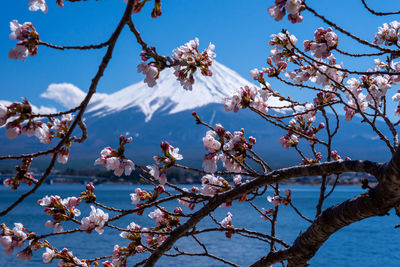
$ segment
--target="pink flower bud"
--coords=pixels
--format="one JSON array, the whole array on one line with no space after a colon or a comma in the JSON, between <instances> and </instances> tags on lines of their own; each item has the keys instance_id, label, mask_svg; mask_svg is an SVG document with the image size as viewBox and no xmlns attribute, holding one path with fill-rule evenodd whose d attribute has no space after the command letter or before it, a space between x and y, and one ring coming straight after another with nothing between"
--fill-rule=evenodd
<instances>
[{"instance_id":1,"label":"pink flower bud","mask_svg":"<svg viewBox=\"0 0 400 267\"><path fill-rule=\"evenodd\" d=\"M169 149L170 146L168 142L161 142L160 146L163 153L166 153Z\"/></svg>"},{"instance_id":2,"label":"pink flower bud","mask_svg":"<svg viewBox=\"0 0 400 267\"><path fill-rule=\"evenodd\" d=\"M90 192L93 192L95 188L92 182L91 182L87 184L86 185L86 190Z\"/></svg>"},{"instance_id":3,"label":"pink flower bud","mask_svg":"<svg viewBox=\"0 0 400 267\"><path fill-rule=\"evenodd\" d=\"M181 208L179 207L178 207L174 209L174 213L177 214L182 214L183 212Z\"/></svg>"}]
</instances>

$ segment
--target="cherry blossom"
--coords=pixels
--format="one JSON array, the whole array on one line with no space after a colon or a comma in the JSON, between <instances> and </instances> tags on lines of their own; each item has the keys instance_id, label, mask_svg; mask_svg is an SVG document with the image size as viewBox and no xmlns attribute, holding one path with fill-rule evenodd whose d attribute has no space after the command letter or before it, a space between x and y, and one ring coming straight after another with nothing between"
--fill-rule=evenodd
<instances>
[{"instance_id":1,"label":"cherry blossom","mask_svg":"<svg viewBox=\"0 0 400 267\"><path fill-rule=\"evenodd\" d=\"M9 51L8 56L12 59L20 59L25 60L28 55L32 56L36 55L37 51L37 47L39 44L39 35L33 26L31 22L25 22L23 25L19 24L17 20L10 21L10 28L11 32L9 36L11 39L15 39L19 41L13 49Z\"/></svg>"},{"instance_id":2,"label":"cherry blossom","mask_svg":"<svg viewBox=\"0 0 400 267\"><path fill-rule=\"evenodd\" d=\"M232 218L233 216L229 211L226 216L220 223L223 228L230 228L232 225Z\"/></svg>"},{"instance_id":3,"label":"cherry blossom","mask_svg":"<svg viewBox=\"0 0 400 267\"><path fill-rule=\"evenodd\" d=\"M142 73L147 76L146 77L144 80L144 81L149 87L153 87L156 85L156 81L159 76L159 71L155 64L151 63L149 64L143 61L137 67L137 69L138 73Z\"/></svg>"},{"instance_id":4,"label":"cherry blossom","mask_svg":"<svg viewBox=\"0 0 400 267\"><path fill-rule=\"evenodd\" d=\"M19 248L23 246L24 242L27 238L28 236L26 232L25 234L26 229L24 227L22 223L14 223L14 227L12 230L3 224L0 225L2 229L1 233L0 234L0 242L1 244L4 248L4 252L9 255L12 254L15 247Z\"/></svg>"},{"instance_id":5,"label":"cherry blossom","mask_svg":"<svg viewBox=\"0 0 400 267\"><path fill-rule=\"evenodd\" d=\"M69 156L69 150L64 148L62 148L57 154L57 162L61 163L62 164L66 164L68 160Z\"/></svg>"},{"instance_id":6,"label":"cherry blossom","mask_svg":"<svg viewBox=\"0 0 400 267\"><path fill-rule=\"evenodd\" d=\"M265 221L269 219L270 219L270 215L273 213L273 209L270 208L269 210L264 210L266 209L262 208L261 213L262 213L261 218Z\"/></svg>"},{"instance_id":7,"label":"cherry blossom","mask_svg":"<svg viewBox=\"0 0 400 267\"><path fill-rule=\"evenodd\" d=\"M243 109L247 107L252 107L264 113L268 113L268 106L267 101L270 95L266 90L260 89L259 90L255 87L245 86L239 88L233 95L224 99L224 105L227 112L232 110L235 112L242 108Z\"/></svg>"},{"instance_id":8,"label":"cherry blossom","mask_svg":"<svg viewBox=\"0 0 400 267\"><path fill-rule=\"evenodd\" d=\"M242 176L240 175L234 175L233 180L233 181L235 185L239 185L240 184L242 180Z\"/></svg>"},{"instance_id":9,"label":"cherry blossom","mask_svg":"<svg viewBox=\"0 0 400 267\"><path fill-rule=\"evenodd\" d=\"M114 171L114 175L119 176L120 176L125 173L126 176L129 176L135 168L135 164L130 160L126 159L123 155L119 155L118 152L113 149L109 147L107 147L102 150L100 154L101 154L100 158L99 158L95 160L94 165L101 165L107 168L107 170L112 170Z\"/></svg>"},{"instance_id":10,"label":"cherry blossom","mask_svg":"<svg viewBox=\"0 0 400 267\"><path fill-rule=\"evenodd\" d=\"M31 165L33 159L31 158L23 158L22 161L22 166L16 166L16 170L17 172L15 176L11 178L8 178L3 181L4 186L8 187L12 186L11 190L17 190L19 186L21 183L25 183L30 186L32 184L37 182L37 179L34 178L30 172L28 172L29 169Z\"/></svg>"},{"instance_id":11,"label":"cherry blossom","mask_svg":"<svg viewBox=\"0 0 400 267\"><path fill-rule=\"evenodd\" d=\"M46 251L42 254L43 262L47 264L51 263L55 255L55 251L47 247L46 246Z\"/></svg>"},{"instance_id":12,"label":"cherry blossom","mask_svg":"<svg viewBox=\"0 0 400 267\"><path fill-rule=\"evenodd\" d=\"M21 133L21 125L19 124L12 123L8 123L6 126L6 136L10 139L14 139L18 137Z\"/></svg>"},{"instance_id":13,"label":"cherry blossom","mask_svg":"<svg viewBox=\"0 0 400 267\"><path fill-rule=\"evenodd\" d=\"M203 170L207 172L216 172L217 170L217 164L219 157L217 153L209 153L204 156L202 166Z\"/></svg>"},{"instance_id":14,"label":"cherry blossom","mask_svg":"<svg viewBox=\"0 0 400 267\"><path fill-rule=\"evenodd\" d=\"M316 57L317 58L326 58L332 55L330 51L336 47L338 43L338 39L337 35L333 32L331 28L327 28L326 31L324 28L320 27L314 32L314 36L315 40L310 41L308 40L304 41L305 52L312 50L311 51L312 56Z\"/></svg>"},{"instance_id":15,"label":"cherry blossom","mask_svg":"<svg viewBox=\"0 0 400 267\"><path fill-rule=\"evenodd\" d=\"M230 187L229 183L222 177L211 175L206 175L201 178L202 186L200 190L203 195L212 196L213 196L218 193L223 192L229 189Z\"/></svg>"},{"instance_id":16,"label":"cherry blossom","mask_svg":"<svg viewBox=\"0 0 400 267\"><path fill-rule=\"evenodd\" d=\"M29 8L30 11L36 11L40 10L45 14L47 13L48 9L48 7L45 1L46 0L30 0L28 4L30 5Z\"/></svg>"},{"instance_id":17,"label":"cherry blossom","mask_svg":"<svg viewBox=\"0 0 400 267\"><path fill-rule=\"evenodd\" d=\"M185 90L192 90L192 86L194 83L194 79L193 75L199 66L202 76L212 76L212 71L208 68L212 65L212 61L216 56L214 52L215 46L210 43L206 49L202 52L200 54L198 49L199 43L199 39L196 37L195 39L188 42L180 47L173 50L173 54L172 58L177 61L181 61L185 62L190 65L183 67L180 65L174 66L175 70L174 74Z\"/></svg>"},{"instance_id":18,"label":"cherry blossom","mask_svg":"<svg viewBox=\"0 0 400 267\"><path fill-rule=\"evenodd\" d=\"M113 250L112 257L112 262L115 266L120 267L125 265L122 264L124 264L126 260L125 260L120 256L122 256L121 247L119 245L115 245Z\"/></svg>"},{"instance_id":19,"label":"cherry blossom","mask_svg":"<svg viewBox=\"0 0 400 267\"><path fill-rule=\"evenodd\" d=\"M206 136L202 138L205 149L213 153L213 152L217 152L219 151L221 147L221 143L217 140L216 139L217 135L215 131L210 131L207 131Z\"/></svg>"},{"instance_id":20,"label":"cherry blossom","mask_svg":"<svg viewBox=\"0 0 400 267\"><path fill-rule=\"evenodd\" d=\"M85 231L90 234L92 230L95 229L98 234L103 234L104 230L105 223L107 222L109 217L108 213L103 213L105 212L98 208L97 209L93 206L91 206L91 210L90 215L89 217L85 217L81 220L81 224L80 229Z\"/></svg>"},{"instance_id":21,"label":"cherry blossom","mask_svg":"<svg viewBox=\"0 0 400 267\"><path fill-rule=\"evenodd\" d=\"M182 160L183 158L184 157L180 154L179 153L179 148L174 148L173 146L169 145L169 154L176 160Z\"/></svg>"},{"instance_id":22,"label":"cherry blossom","mask_svg":"<svg viewBox=\"0 0 400 267\"><path fill-rule=\"evenodd\" d=\"M267 199L272 205L277 206L280 204L281 204L281 199L279 195L277 196L273 196L275 197L268 196Z\"/></svg>"},{"instance_id":23,"label":"cherry blossom","mask_svg":"<svg viewBox=\"0 0 400 267\"><path fill-rule=\"evenodd\" d=\"M389 25L386 23L383 24L383 27L378 27L378 31L379 32L374 35L375 38L374 43L376 44L380 44L384 43L386 46L395 45L398 43L398 31L400 27L400 22L396 21L392 21Z\"/></svg>"},{"instance_id":24,"label":"cherry blossom","mask_svg":"<svg viewBox=\"0 0 400 267\"><path fill-rule=\"evenodd\" d=\"M275 5L269 7L268 10L269 15L275 19L276 21L280 21L285 15L287 11L289 13L288 18L292 23L297 23L302 22L303 18L303 16L299 13L304 9L302 5L303 1L301 0L275 0Z\"/></svg>"},{"instance_id":25,"label":"cherry blossom","mask_svg":"<svg viewBox=\"0 0 400 267\"><path fill-rule=\"evenodd\" d=\"M127 239L131 239L132 238L132 234L133 233L129 232L130 231L137 231L141 230L141 227L133 222L132 222L127 226L127 230L129 230L129 231L125 231L121 232L120 235L123 238Z\"/></svg>"},{"instance_id":26,"label":"cherry blossom","mask_svg":"<svg viewBox=\"0 0 400 267\"><path fill-rule=\"evenodd\" d=\"M239 163L232 158L228 156L225 154L221 154L220 156L221 162L222 160L223 165L227 170L228 171L235 172L239 173L242 172L242 168Z\"/></svg>"},{"instance_id":27,"label":"cherry blossom","mask_svg":"<svg viewBox=\"0 0 400 267\"><path fill-rule=\"evenodd\" d=\"M158 208L152 212L150 212L148 216L152 219L156 219L156 227L159 227L166 224L167 222L165 217L165 213Z\"/></svg>"},{"instance_id":28,"label":"cherry blossom","mask_svg":"<svg viewBox=\"0 0 400 267\"><path fill-rule=\"evenodd\" d=\"M137 204L139 203L141 199L140 198L140 193L143 191L139 188L137 188L136 190L135 188L135 193L132 193L130 194L131 198L132 204Z\"/></svg>"},{"instance_id":29,"label":"cherry blossom","mask_svg":"<svg viewBox=\"0 0 400 267\"><path fill-rule=\"evenodd\" d=\"M286 12L290 13L289 14L293 15L297 14L299 10L302 3L302 0L288 0L286 3L285 8Z\"/></svg>"},{"instance_id":30,"label":"cherry blossom","mask_svg":"<svg viewBox=\"0 0 400 267\"><path fill-rule=\"evenodd\" d=\"M154 165L150 165L146 166L149 170L150 175L152 175L160 184L164 185L167 181L167 177L165 172L160 173L160 170L158 166L153 164Z\"/></svg>"}]
</instances>

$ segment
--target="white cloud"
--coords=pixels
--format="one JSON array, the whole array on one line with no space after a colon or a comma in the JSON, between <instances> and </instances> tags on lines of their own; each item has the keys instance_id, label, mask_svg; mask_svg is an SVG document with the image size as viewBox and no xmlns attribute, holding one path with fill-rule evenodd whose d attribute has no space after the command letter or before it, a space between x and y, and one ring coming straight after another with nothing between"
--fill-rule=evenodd
<instances>
[{"instance_id":1,"label":"white cloud","mask_svg":"<svg viewBox=\"0 0 400 267\"><path fill-rule=\"evenodd\" d=\"M87 94L79 88L74 85L70 83L54 83L49 85L46 91L39 96L52 100L53 100L60 104L64 107L68 109L74 108L80 104ZM108 96L108 94L99 93L95 93L91 99L90 103L96 103L96 101L102 100Z\"/></svg>"},{"instance_id":2,"label":"white cloud","mask_svg":"<svg viewBox=\"0 0 400 267\"><path fill-rule=\"evenodd\" d=\"M77 87L72 84L68 83L62 83L56 84L54 83L49 85L46 91L40 95L41 97L49 99L54 100L62 105L67 108L73 108L79 105L84 98L86 94L81 90Z\"/></svg>"}]
</instances>

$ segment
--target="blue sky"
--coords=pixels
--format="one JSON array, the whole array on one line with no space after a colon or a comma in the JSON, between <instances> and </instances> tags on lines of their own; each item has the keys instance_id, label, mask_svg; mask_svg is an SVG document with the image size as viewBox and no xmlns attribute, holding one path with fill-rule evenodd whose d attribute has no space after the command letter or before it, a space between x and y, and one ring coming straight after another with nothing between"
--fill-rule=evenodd
<instances>
[{"instance_id":1,"label":"blue sky","mask_svg":"<svg viewBox=\"0 0 400 267\"><path fill-rule=\"evenodd\" d=\"M0 99L13 101L18 100L23 96L27 97L32 103L57 106L49 100L38 97L52 83L69 82L86 91L104 53L104 49L89 52L73 51L58 51L44 47L39 47L39 52L34 58L28 58L25 62L8 59L7 52L15 46L15 41L8 38L10 21L16 19L21 23L28 21L33 23L43 41L61 45L80 45L98 43L106 40L116 26L126 4L121 0L92 0L74 3L66 2L64 8L57 7L55 0L48 0L49 11L46 15L40 11L31 13L28 9L28 0L7 1L0 11L0 66L2 95ZM132 17L147 44L156 46L159 52L170 56L172 49L196 37L200 38L200 47L205 48L210 41L216 45L217 60L250 80L249 70L263 67L269 52L268 42L270 34L277 33L284 27L297 36L300 42L312 38L314 30L320 26L327 26L307 12L303 13L304 23L292 25L286 18L277 23L267 14L267 9L274 1L262 0L245 1L241 0L228 1L224 0L163 0L162 4L163 16L154 20L149 16L153 5L150 1L141 13ZM380 17L371 16L362 6L361 1L342 1L315 0L306 2L322 14L365 39L372 41L378 26L385 22L400 20L400 16ZM140 60L140 48L127 28L118 42L112 60L99 85L98 92L111 93L143 79L142 74L137 74L136 67ZM367 1L376 3L370 5L381 11L400 9L400 4L395 1ZM339 35L339 48L359 52L361 47L347 38ZM339 61L343 59L346 67L366 69L372 66L372 59L353 62L338 57ZM298 90L285 88L277 81L269 81L277 91L283 88L284 92L295 97L304 94Z\"/></svg>"}]
</instances>

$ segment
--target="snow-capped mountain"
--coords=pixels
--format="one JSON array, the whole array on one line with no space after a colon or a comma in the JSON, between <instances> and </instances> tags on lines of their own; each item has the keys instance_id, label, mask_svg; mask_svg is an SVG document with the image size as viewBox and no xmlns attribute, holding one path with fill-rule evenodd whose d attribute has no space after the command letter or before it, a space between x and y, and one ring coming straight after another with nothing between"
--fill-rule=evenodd
<instances>
[{"instance_id":1,"label":"snow-capped mountain","mask_svg":"<svg viewBox=\"0 0 400 267\"><path fill-rule=\"evenodd\" d=\"M168 111L168 114L173 114L187 110L192 110L199 107L214 103L221 103L225 97L231 94L240 86L252 84L232 70L217 62L214 62L211 68L213 72L213 77L208 77L202 76L198 70L195 74L195 83L192 91L188 91L184 90L173 74L174 69L167 69L161 72L157 84L151 88L143 81L132 85L109 95L103 94L92 102L87 110L95 116L104 116L133 108L139 108L145 116L146 121L150 120L156 111Z\"/></svg>"}]
</instances>

